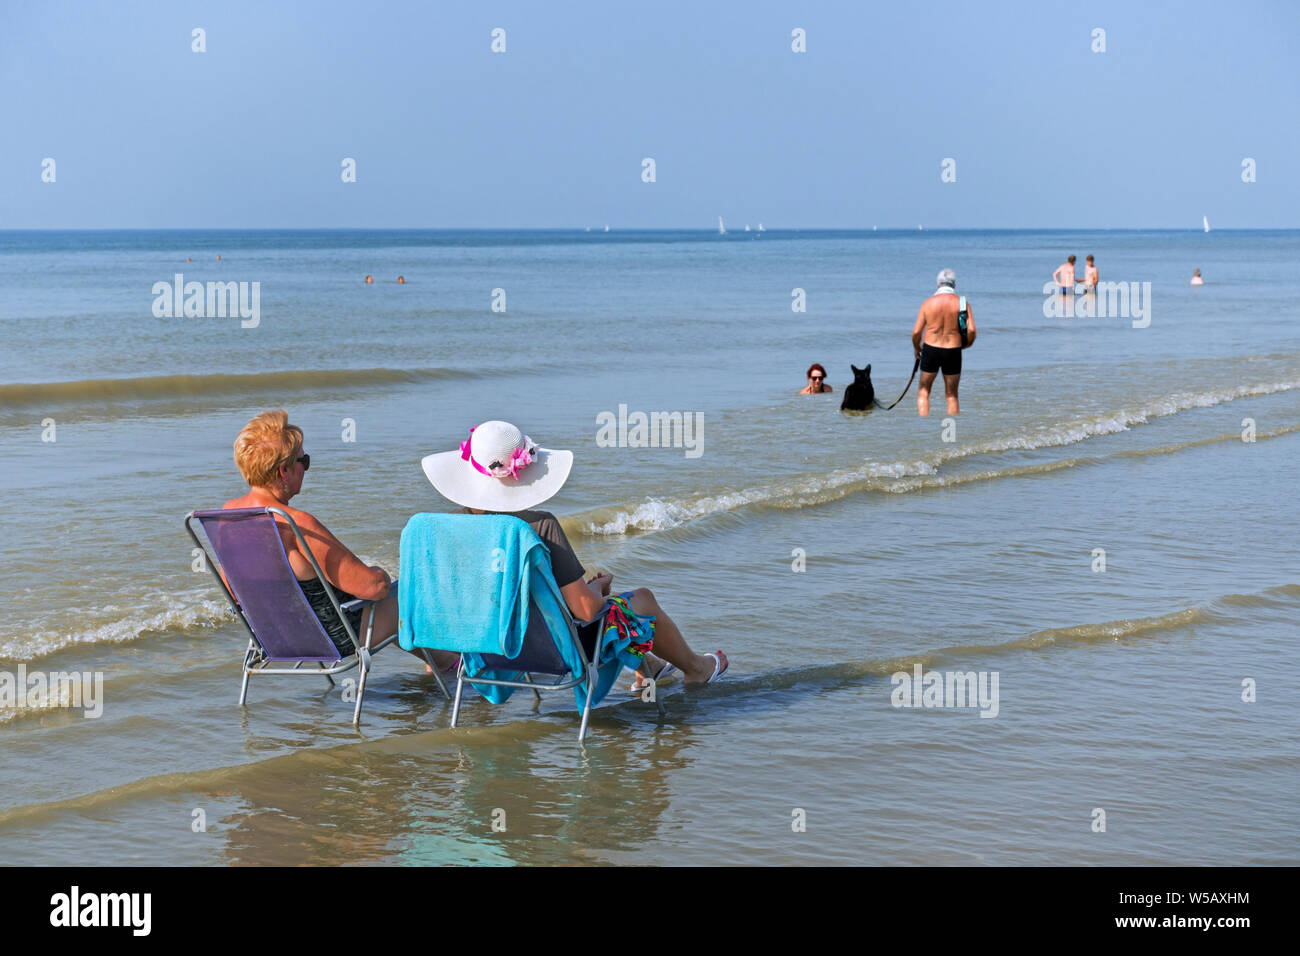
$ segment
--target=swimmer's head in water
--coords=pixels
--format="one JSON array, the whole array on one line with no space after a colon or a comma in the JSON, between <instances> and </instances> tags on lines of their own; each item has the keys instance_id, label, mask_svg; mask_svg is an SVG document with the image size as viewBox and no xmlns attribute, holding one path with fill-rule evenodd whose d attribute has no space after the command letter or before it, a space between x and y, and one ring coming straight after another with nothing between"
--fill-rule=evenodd
<instances>
[{"instance_id":1,"label":"swimmer's head in water","mask_svg":"<svg viewBox=\"0 0 1300 956\"><path fill-rule=\"evenodd\" d=\"M955 289L956 279L954 271L949 268L945 268L938 273L937 284L939 288L949 287Z\"/></svg>"}]
</instances>

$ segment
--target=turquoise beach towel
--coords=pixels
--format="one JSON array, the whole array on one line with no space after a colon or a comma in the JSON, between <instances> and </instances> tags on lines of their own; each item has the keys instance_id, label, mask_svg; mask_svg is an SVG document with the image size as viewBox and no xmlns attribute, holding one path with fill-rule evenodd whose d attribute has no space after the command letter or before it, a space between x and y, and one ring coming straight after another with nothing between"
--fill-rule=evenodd
<instances>
[{"instance_id":1,"label":"turquoise beach towel","mask_svg":"<svg viewBox=\"0 0 1300 956\"><path fill-rule=\"evenodd\" d=\"M525 521L510 515L462 515L421 513L409 519L401 535L398 644L406 650L425 646L464 654L466 676L519 681L521 672L487 669L482 654L516 657L520 653L528 625L530 601L536 604L564 662L578 675L585 675L585 662L570 638L563 598L553 577L548 547ZM604 698L627 662L636 667L640 661L626 652L627 643L611 630L599 641L597 681L592 705ZM516 688L475 684L475 690L494 704L506 701ZM586 701L586 680L573 689L580 708Z\"/></svg>"}]
</instances>

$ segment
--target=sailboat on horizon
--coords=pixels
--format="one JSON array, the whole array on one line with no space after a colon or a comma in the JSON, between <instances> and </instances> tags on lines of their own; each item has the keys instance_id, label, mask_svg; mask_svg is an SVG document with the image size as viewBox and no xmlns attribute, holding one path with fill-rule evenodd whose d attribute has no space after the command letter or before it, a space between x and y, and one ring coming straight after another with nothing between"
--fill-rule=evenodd
<instances>
[{"instance_id":1,"label":"sailboat on horizon","mask_svg":"<svg viewBox=\"0 0 1300 956\"><path fill-rule=\"evenodd\" d=\"M726 231L723 223L723 219L719 214L718 219L718 229L719 235L725 235Z\"/></svg>"},{"instance_id":2,"label":"sailboat on horizon","mask_svg":"<svg viewBox=\"0 0 1300 956\"><path fill-rule=\"evenodd\" d=\"M1203 228L1205 233L1209 233L1211 231L1208 222L1208 218L1203 215Z\"/></svg>"},{"instance_id":3,"label":"sailboat on horizon","mask_svg":"<svg viewBox=\"0 0 1300 956\"><path fill-rule=\"evenodd\" d=\"M766 231L762 223L760 221L757 228L758 233L759 232L764 232Z\"/></svg>"}]
</instances>

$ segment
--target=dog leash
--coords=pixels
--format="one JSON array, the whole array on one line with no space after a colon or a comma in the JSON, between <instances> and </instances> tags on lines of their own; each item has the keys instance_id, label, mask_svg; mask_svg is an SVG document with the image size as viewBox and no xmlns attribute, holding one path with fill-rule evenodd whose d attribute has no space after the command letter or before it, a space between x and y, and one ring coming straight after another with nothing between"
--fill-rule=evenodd
<instances>
[{"instance_id":1,"label":"dog leash","mask_svg":"<svg viewBox=\"0 0 1300 956\"><path fill-rule=\"evenodd\" d=\"M909 390L919 368L920 360L919 354L915 361L911 376L903 392L895 402L887 406L882 404L873 397L873 403L878 407L887 410L892 410L906 395Z\"/></svg>"}]
</instances>

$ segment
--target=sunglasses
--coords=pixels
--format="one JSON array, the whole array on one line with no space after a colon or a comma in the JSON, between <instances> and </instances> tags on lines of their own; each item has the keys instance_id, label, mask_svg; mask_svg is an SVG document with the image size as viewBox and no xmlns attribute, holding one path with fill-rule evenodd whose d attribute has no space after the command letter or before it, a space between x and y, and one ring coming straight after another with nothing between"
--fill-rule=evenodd
<instances>
[{"instance_id":1,"label":"sunglasses","mask_svg":"<svg viewBox=\"0 0 1300 956\"><path fill-rule=\"evenodd\" d=\"M308 470L310 466L311 456L308 454L304 454L294 460L298 462L302 463L304 472Z\"/></svg>"},{"instance_id":2,"label":"sunglasses","mask_svg":"<svg viewBox=\"0 0 1300 956\"><path fill-rule=\"evenodd\" d=\"M810 376L811 380L816 381L823 381L825 376Z\"/></svg>"}]
</instances>

